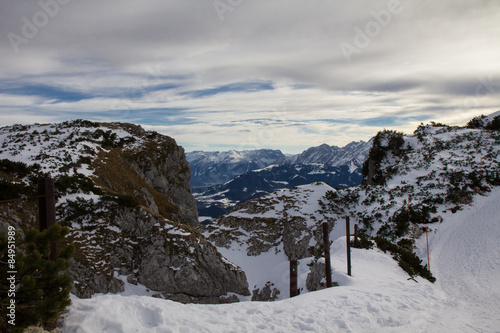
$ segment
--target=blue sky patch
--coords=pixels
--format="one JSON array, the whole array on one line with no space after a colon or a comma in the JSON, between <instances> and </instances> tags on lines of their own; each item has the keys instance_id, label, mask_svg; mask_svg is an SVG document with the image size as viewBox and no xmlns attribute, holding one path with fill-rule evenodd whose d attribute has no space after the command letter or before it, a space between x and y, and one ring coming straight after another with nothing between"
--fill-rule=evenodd
<instances>
[{"instance_id":1,"label":"blue sky patch","mask_svg":"<svg viewBox=\"0 0 500 333\"><path fill-rule=\"evenodd\" d=\"M200 98L214 95L222 93L233 92L256 92L266 90L275 90L271 82L238 82L236 83L224 85L214 88L198 90L181 93L183 95L187 95L193 98Z\"/></svg>"},{"instance_id":2,"label":"blue sky patch","mask_svg":"<svg viewBox=\"0 0 500 333\"><path fill-rule=\"evenodd\" d=\"M76 102L85 99L92 98L91 95L75 91L67 90L59 87L40 84L22 84L15 87L0 87L0 93L10 94L14 95L31 96L36 96L44 98L48 100L54 100L57 102Z\"/></svg>"}]
</instances>

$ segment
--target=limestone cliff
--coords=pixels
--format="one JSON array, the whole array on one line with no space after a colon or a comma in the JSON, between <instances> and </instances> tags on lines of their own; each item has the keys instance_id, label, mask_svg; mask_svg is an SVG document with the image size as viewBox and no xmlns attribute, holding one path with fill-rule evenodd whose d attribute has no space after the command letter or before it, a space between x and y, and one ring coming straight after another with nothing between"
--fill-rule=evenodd
<instances>
[{"instance_id":1,"label":"limestone cliff","mask_svg":"<svg viewBox=\"0 0 500 333\"><path fill-rule=\"evenodd\" d=\"M245 273L228 261L197 231L198 219L196 208L189 184L190 168L185 158L183 149L171 138L154 132L146 131L137 125L116 123L96 123L80 120L58 124L9 126L0 129L0 171L2 191L6 199L36 194L36 178L49 175L55 179L56 190L61 194L57 204L57 221L70 227L70 233L67 240L75 244L77 250L69 271L74 278L74 293L80 297L90 297L93 293L121 292L126 282L142 284L162 297L187 302L204 302L209 303L238 300L226 297L228 293L249 295ZM28 229L37 226L37 200L0 205L0 232L12 224L21 234Z\"/></svg>"}]
</instances>

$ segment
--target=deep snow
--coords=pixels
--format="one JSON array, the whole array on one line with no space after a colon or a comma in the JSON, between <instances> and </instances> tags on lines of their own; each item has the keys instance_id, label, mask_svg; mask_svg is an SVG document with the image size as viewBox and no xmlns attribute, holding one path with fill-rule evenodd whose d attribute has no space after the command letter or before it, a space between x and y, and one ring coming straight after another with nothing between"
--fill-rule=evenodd
<instances>
[{"instance_id":1,"label":"deep snow","mask_svg":"<svg viewBox=\"0 0 500 333\"><path fill-rule=\"evenodd\" d=\"M377 250L352 249L352 277L345 275L345 237L337 238L331 248L332 266L334 271L333 280L338 282L340 286L321 291L306 293L294 298L273 302L245 302L221 305L186 305L146 296L97 295L90 299L79 299L74 297L64 322L62 332L282 332L500 332L500 199L500 188L496 187L488 196L476 196L472 205L455 214L445 213L444 222L431 225L429 236L431 270L437 279L435 285L423 279L409 280L407 274L401 270L391 256ZM426 258L425 233L417 241L418 251L421 258Z\"/></svg>"}]
</instances>

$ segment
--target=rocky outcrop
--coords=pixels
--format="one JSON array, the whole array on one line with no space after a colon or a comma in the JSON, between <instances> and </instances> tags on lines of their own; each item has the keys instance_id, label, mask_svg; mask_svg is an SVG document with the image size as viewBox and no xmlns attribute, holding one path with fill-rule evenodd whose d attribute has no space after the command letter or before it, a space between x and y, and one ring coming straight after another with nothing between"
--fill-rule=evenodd
<instances>
[{"instance_id":1,"label":"rocky outcrop","mask_svg":"<svg viewBox=\"0 0 500 333\"><path fill-rule=\"evenodd\" d=\"M196 299L212 298L221 296L231 292L243 295L249 295L245 273L235 265L223 259L216 248L205 240L196 230L176 226L180 229L171 229L164 232L155 234L141 251L140 266L134 275L138 282L153 290L160 290L165 297L169 298L169 295L186 295Z\"/></svg>"},{"instance_id":2,"label":"rocky outcrop","mask_svg":"<svg viewBox=\"0 0 500 333\"><path fill-rule=\"evenodd\" d=\"M70 264L69 274L75 278L72 293L81 298L89 298L96 293L116 293L124 291L124 283L111 275L107 274L103 274L99 271L91 268L79 261L71 259Z\"/></svg>"},{"instance_id":3,"label":"rocky outcrop","mask_svg":"<svg viewBox=\"0 0 500 333\"><path fill-rule=\"evenodd\" d=\"M307 224L307 220L303 217L294 216L296 217L289 217L283 225L283 248L288 260L298 260L305 257L309 256L311 254L308 251L309 247L309 243L314 234L310 231Z\"/></svg>"},{"instance_id":4,"label":"rocky outcrop","mask_svg":"<svg viewBox=\"0 0 500 333\"><path fill-rule=\"evenodd\" d=\"M93 165L98 183L107 185L114 191L122 194L126 193L140 198L142 204L172 220L192 226L198 226L198 215L193 195L189 184L191 171L182 147L178 146L172 138L152 132L144 132L140 143L122 147L117 147L109 151L102 150Z\"/></svg>"},{"instance_id":5,"label":"rocky outcrop","mask_svg":"<svg viewBox=\"0 0 500 333\"><path fill-rule=\"evenodd\" d=\"M153 132L149 132L136 125L115 123L93 123L84 120L50 125L14 126L0 129L1 146L0 159L7 158L15 163L4 163L6 167L0 169L0 175L8 181L14 197L37 192L31 180L45 173L50 174L55 180L56 189L61 196L57 204L57 221L69 227L70 231L65 240L74 244L76 249L69 272L74 280L73 293L80 297L89 297L96 293L121 292L129 283L136 284L141 283L161 297L184 302L213 303L239 301L235 294L250 295L245 273L222 256L195 227L199 226L196 207L189 184L190 168L184 156L184 151L172 138ZM0 209L0 230L13 224L22 236L23 231L37 226L37 211L36 199L25 203L3 205Z\"/></svg>"},{"instance_id":6,"label":"rocky outcrop","mask_svg":"<svg viewBox=\"0 0 500 333\"><path fill-rule=\"evenodd\" d=\"M325 261L323 257L318 260L314 261L311 265L310 271L306 278L306 286L307 290L311 291L315 291L327 288L326 287L325 268ZM338 286L338 282L332 282L332 286Z\"/></svg>"},{"instance_id":7,"label":"rocky outcrop","mask_svg":"<svg viewBox=\"0 0 500 333\"><path fill-rule=\"evenodd\" d=\"M262 289L257 288L253 290L251 300L254 301L273 301L277 299L280 293L280 290L274 287L273 288L274 284L269 281L266 283Z\"/></svg>"},{"instance_id":8,"label":"rocky outcrop","mask_svg":"<svg viewBox=\"0 0 500 333\"><path fill-rule=\"evenodd\" d=\"M249 283L253 287L252 294L252 301L270 301L285 297L289 293L282 289L288 284L289 276L289 261L302 259L310 257L318 251L318 244L322 244L322 223L327 222L331 231L336 221L327 214L323 214L319 200L325 193L334 189L324 183L318 182L275 192L241 204L228 214L220 217L213 223L204 228L204 234L212 243L223 250L226 257L241 267L266 267L259 269L259 275L247 271L247 275L251 277ZM305 276L309 269L306 265L301 265L299 274L303 277L300 282L299 290L304 288Z\"/></svg>"},{"instance_id":9,"label":"rocky outcrop","mask_svg":"<svg viewBox=\"0 0 500 333\"><path fill-rule=\"evenodd\" d=\"M177 300L188 298L194 302L207 302L214 301L220 297L226 302L226 293L235 293L249 296L248 285L244 272L221 256L214 246L207 242L203 236L195 229L185 225L166 220L140 206L136 208L117 208L112 211L109 219L97 224L85 224L86 229L99 230L95 233L80 229L78 233L73 232L69 237L79 251L72 264L70 272L76 280L74 292L78 297L88 297L95 293L116 292L123 291L123 283L117 276L126 277L128 282L134 284L140 283L152 290L157 291L165 298ZM92 264L88 259L102 260ZM88 245L95 242L98 246Z\"/></svg>"},{"instance_id":10,"label":"rocky outcrop","mask_svg":"<svg viewBox=\"0 0 500 333\"><path fill-rule=\"evenodd\" d=\"M308 196L312 188L318 188L318 192L333 189L324 183L317 183L269 194L253 200L248 201L235 208L233 212L218 218L216 222L206 227L205 231L209 239L218 247L229 247L233 242L246 249L247 255L252 256L257 256L270 251L274 248L275 252L284 252L288 260L298 260L310 256L310 243L322 243L322 231L319 220L329 223L331 229L335 222L327 216L320 215L318 202Z\"/></svg>"}]
</instances>

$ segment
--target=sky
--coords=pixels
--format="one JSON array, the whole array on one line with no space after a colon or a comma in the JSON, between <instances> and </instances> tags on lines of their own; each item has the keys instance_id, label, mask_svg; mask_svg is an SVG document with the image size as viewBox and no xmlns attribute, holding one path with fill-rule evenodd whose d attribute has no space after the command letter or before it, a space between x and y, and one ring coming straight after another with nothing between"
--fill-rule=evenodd
<instances>
[{"instance_id":1,"label":"sky","mask_svg":"<svg viewBox=\"0 0 500 333\"><path fill-rule=\"evenodd\" d=\"M500 0L355 0L351 1L303 0L85 0L48 0L26 1L0 0L0 125L58 122L75 119L88 119L93 121L134 123L174 138L185 150L280 149L286 153L298 153L310 147L325 144L342 146L352 141L368 140L383 128L412 133L419 124L433 121L462 126L474 116L500 111Z\"/></svg>"}]
</instances>

